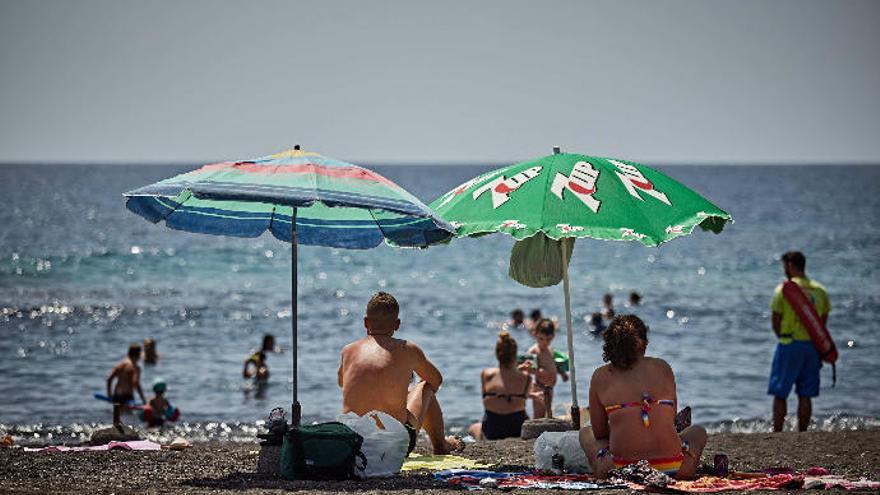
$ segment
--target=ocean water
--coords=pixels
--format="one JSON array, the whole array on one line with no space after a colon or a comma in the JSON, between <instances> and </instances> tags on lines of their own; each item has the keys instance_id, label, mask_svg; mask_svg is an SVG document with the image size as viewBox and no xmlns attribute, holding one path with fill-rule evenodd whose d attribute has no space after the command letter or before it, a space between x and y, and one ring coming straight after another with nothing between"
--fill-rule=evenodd
<instances>
[{"instance_id":1,"label":"ocean water","mask_svg":"<svg viewBox=\"0 0 880 495\"><path fill-rule=\"evenodd\" d=\"M289 407L291 400L290 247L268 235L251 240L183 233L149 223L125 209L122 192L193 168L164 166L0 165L0 429L32 441L86 437L93 427L110 421L110 407L91 395L104 391L106 375L132 342L155 337L161 357L157 365L143 367L144 390L159 375L169 383L168 398L184 412L177 429L150 433L154 436L181 434L200 440L250 438L273 406ZM833 307L829 325L840 351L837 386L832 389L830 367L823 368L821 396L813 402L817 428L836 429L880 424L880 324L880 166L668 166L662 171L695 189L732 214L736 222L719 235L699 231L658 248L585 239L577 241L570 267L580 402L585 405L591 370L601 364L601 344L590 335L584 318L599 308L602 293L615 294L618 313L639 313L651 327L649 353L667 359L675 369L680 403L693 406L695 419L716 431L768 430L770 411L766 382L775 343L770 327L769 298L783 276L778 257L789 248L806 252L809 275L827 285ZM506 276L512 239L498 234L420 250L399 250L384 245L366 252L302 246L299 251L300 399L305 420L332 419L340 409L341 395L335 380L341 346L363 335L362 317L366 301L377 289L393 292L402 305L400 336L417 341L446 377L440 397L449 430L460 431L482 415L478 373L495 362L493 351L498 328L515 306L564 319L561 286L541 290L520 286ZM490 167L483 166L375 166L377 170L427 202ZM286 351L269 355L270 384L258 391L240 377L243 360L268 331ZM561 413L572 400L568 384L558 383L555 407ZM627 309L625 296L634 289L643 295L642 306ZM515 335L523 348L532 343L524 332ZM565 349L564 332L553 345Z\"/></svg>"}]
</instances>

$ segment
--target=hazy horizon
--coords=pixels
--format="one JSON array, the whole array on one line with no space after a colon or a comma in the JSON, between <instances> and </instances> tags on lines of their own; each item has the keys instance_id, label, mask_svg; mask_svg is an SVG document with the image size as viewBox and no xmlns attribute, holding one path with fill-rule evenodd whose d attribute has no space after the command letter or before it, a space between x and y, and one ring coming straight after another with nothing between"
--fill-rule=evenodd
<instances>
[{"instance_id":1,"label":"hazy horizon","mask_svg":"<svg viewBox=\"0 0 880 495\"><path fill-rule=\"evenodd\" d=\"M0 0L0 163L142 163L194 164L262 156L300 144L306 149L360 164L504 164L544 156L557 144L566 151L623 158L652 165L695 164L880 164L880 64L875 52L880 43L880 2L850 1L631 2L561 1L550 4L521 1L447 2L266 1L252 4L219 0L134 2L98 0L29 2Z\"/></svg>"}]
</instances>

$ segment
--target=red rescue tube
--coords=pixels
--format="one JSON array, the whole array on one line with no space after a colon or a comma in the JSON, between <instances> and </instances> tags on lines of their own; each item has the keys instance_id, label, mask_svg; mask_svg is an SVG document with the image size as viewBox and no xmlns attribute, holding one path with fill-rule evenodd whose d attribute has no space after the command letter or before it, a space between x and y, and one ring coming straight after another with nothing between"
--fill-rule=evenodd
<instances>
[{"instance_id":1,"label":"red rescue tube","mask_svg":"<svg viewBox=\"0 0 880 495\"><path fill-rule=\"evenodd\" d=\"M782 290L783 295L793 309L810 336L813 344L822 360L832 365L834 375L833 380L836 384L836 370L835 363L838 357L837 349L826 326L818 314L811 300L800 286L790 280L783 283Z\"/></svg>"}]
</instances>

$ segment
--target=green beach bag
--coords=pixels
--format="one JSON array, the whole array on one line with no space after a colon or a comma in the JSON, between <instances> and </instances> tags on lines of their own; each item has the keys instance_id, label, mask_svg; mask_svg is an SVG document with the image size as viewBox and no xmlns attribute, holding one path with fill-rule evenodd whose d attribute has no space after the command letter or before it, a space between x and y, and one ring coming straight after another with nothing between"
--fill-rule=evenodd
<instances>
[{"instance_id":1,"label":"green beach bag","mask_svg":"<svg viewBox=\"0 0 880 495\"><path fill-rule=\"evenodd\" d=\"M283 478L291 480L307 479L318 480L338 480L355 478L355 468L363 471L366 467L366 458L361 451L363 437L344 424L337 422L327 422L318 424L295 427L289 430L284 436L281 453L280 466L280 473ZM361 465L355 466L359 459Z\"/></svg>"}]
</instances>

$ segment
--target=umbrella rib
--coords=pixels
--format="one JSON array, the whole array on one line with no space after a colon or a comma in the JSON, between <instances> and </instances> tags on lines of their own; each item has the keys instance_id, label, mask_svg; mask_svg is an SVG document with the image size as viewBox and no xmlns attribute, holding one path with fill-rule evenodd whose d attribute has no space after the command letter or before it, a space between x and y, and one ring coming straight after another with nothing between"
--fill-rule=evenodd
<instances>
[{"instance_id":1,"label":"umbrella rib","mask_svg":"<svg viewBox=\"0 0 880 495\"><path fill-rule=\"evenodd\" d=\"M383 239L387 240L388 239L384 230L380 222L376 217L373 211L373 209L368 208L367 211L370 215L371 217L374 221L376 226L379 230L382 235Z\"/></svg>"},{"instance_id":2,"label":"umbrella rib","mask_svg":"<svg viewBox=\"0 0 880 495\"><path fill-rule=\"evenodd\" d=\"M171 207L157 197L153 197L156 201L164 206L168 207L171 211L167 214L161 217L160 221L165 221L167 224L167 219L180 208L183 207L185 202L193 197L194 197L190 191L190 197L186 198L184 201L178 202L171 200L170 202L175 206Z\"/></svg>"},{"instance_id":3,"label":"umbrella rib","mask_svg":"<svg viewBox=\"0 0 880 495\"><path fill-rule=\"evenodd\" d=\"M545 174L544 193L544 201L542 202L540 215L539 216L541 224L539 230L546 235L545 226L545 214L548 202L550 195L545 193L547 192L550 184L550 178L554 173L554 166L556 163L559 155L553 154L553 160L550 167L548 167L550 173Z\"/></svg>"}]
</instances>

